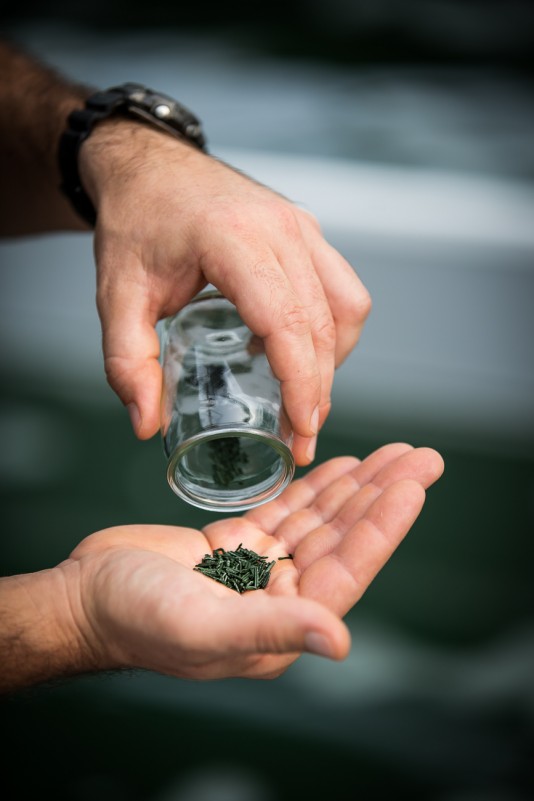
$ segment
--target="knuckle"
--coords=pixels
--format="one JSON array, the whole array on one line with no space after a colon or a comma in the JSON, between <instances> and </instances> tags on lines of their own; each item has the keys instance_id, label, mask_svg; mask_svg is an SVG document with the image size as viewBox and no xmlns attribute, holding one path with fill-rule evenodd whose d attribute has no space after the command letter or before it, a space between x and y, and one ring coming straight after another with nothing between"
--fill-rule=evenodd
<instances>
[{"instance_id":1,"label":"knuckle","mask_svg":"<svg viewBox=\"0 0 534 801\"><path fill-rule=\"evenodd\" d=\"M108 356L104 358L104 368L106 379L111 386L119 391L127 379L123 362L124 361L116 357Z\"/></svg>"},{"instance_id":2,"label":"knuckle","mask_svg":"<svg viewBox=\"0 0 534 801\"><path fill-rule=\"evenodd\" d=\"M281 326L288 332L298 336L309 334L311 331L310 321L305 309L299 304L295 303L284 307L282 313Z\"/></svg>"},{"instance_id":3,"label":"knuckle","mask_svg":"<svg viewBox=\"0 0 534 801\"><path fill-rule=\"evenodd\" d=\"M132 380L132 375L133 367L130 360L119 356L106 356L104 359L104 369L106 380L110 386L124 402L130 395L130 387Z\"/></svg>"},{"instance_id":4,"label":"knuckle","mask_svg":"<svg viewBox=\"0 0 534 801\"><path fill-rule=\"evenodd\" d=\"M321 233L321 226L318 219L314 213L305 208L300 208L299 211L302 216L306 221L317 233Z\"/></svg>"},{"instance_id":5,"label":"knuckle","mask_svg":"<svg viewBox=\"0 0 534 801\"><path fill-rule=\"evenodd\" d=\"M358 305L357 303L359 313L362 319L366 319L369 315L372 309L372 299L370 294L366 289L361 295L360 299Z\"/></svg>"},{"instance_id":6,"label":"knuckle","mask_svg":"<svg viewBox=\"0 0 534 801\"><path fill-rule=\"evenodd\" d=\"M345 297L344 305L342 311L342 315L346 320L360 322L366 320L370 313L372 308L372 299L370 293L365 289L359 288L357 292L349 294Z\"/></svg>"},{"instance_id":7,"label":"knuckle","mask_svg":"<svg viewBox=\"0 0 534 801\"><path fill-rule=\"evenodd\" d=\"M271 208L271 212L278 228L287 238L295 238L301 235L301 231L296 211L290 204L278 201L272 204Z\"/></svg>"},{"instance_id":8,"label":"knuckle","mask_svg":"<svg viewBox=\"0 0 534 801\"><path fill-rule=\"evenodd\" d=\"M314 327L314 339L318 347L323 350L334 350L336 342L336 327L334 321L331 316L326 315L317 321Z\"/></svg>"}]
</instances>

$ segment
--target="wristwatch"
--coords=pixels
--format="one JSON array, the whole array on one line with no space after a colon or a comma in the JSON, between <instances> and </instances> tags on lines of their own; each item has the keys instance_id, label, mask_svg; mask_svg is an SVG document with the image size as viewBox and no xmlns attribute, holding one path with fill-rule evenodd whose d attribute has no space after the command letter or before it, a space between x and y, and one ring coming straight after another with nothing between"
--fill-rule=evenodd
<instances>
[{"instance_id":1,"label":"wristwatch","mask_svg":"<svg viewBox=\"0 0 534 801\"><path fill-rule=\"evenodd\" d=\"M78 158L80 147L98 123L114 115L120 115L148 123L174 136L186 140L203 152L207 152L206 142L200 121L190 110L174 99L165 94L158 92L136 83L125 83L93 94L86 100L84 108L71 111L67 121L67 127L59 140L58 157L61 179L60 189L68 197L76 211L93 227L96 221L96 212L81 183L78 166Z\"/></svg>"}]
</instances>

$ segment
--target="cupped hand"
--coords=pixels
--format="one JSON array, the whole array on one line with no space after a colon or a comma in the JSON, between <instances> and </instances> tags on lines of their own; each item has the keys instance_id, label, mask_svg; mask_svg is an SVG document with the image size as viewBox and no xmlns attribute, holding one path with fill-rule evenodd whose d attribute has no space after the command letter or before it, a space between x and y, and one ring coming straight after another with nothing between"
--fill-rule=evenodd
<instances>
[{"instance_id":1,"label":"cupped hand","mask_svg":"<svg viewBox=\"0 0 534 801\"><path fill-rule=\"evenodd\" d=\"M397 443L384 446L360 462L351 456L331 459L294 482L276 499L239 517L219 520L200 531L189 528L145 525L115 527L98 532L85 539L62 565L81 639L87 644L97 669L141 668L188 679L213 679L227 677L271 678L280 674L306 650L337 660L347 657L351 635L342 617L355 605L414 523L424 503L425 491L442 474L443 462L437 451ZM240 544L275 562L267 588L240 594L192 568L216 548L235 550Z\"/></svg>"},{"instance_id":2,"label":"cupped hand","mask_svg":"<svg viewBox=\"0 0 534 801\"><path fill-rule=\"evenodd\" d=\"M82 180L96 207L95 253L97 265L97 302L102 325L105 366L109 382L129 410L135 433L144 440L158 431L161 382L159 343L155 328L157 320L179 311L206 283L211 283L236 305L245 324L264 341L269 362L281 385L283 402L295 433L293 449L297 465L309 464L314 455L316 434L328 415L334 371L355 345L370 309L370 296L349 263L323 238L318 223L310 213L226 164L160 132L129 121L112 121L98 126L81 150Z\"/></svg>"}]
</instances>

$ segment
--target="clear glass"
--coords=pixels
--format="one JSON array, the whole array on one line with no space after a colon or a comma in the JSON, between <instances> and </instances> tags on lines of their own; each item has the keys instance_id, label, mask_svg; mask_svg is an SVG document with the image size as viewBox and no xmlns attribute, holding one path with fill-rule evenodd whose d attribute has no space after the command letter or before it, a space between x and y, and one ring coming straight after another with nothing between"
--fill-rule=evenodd
<instances>
[{"instance_id":1,"label":"clear glass","mask_svg":"<svg viewBox=\"0 0 534 801\"><path fill-rule=\"evenodd\" d=\"M201 293L177 314L164 320L160 328L163 377L161 428L164 449L167 460L167 479L173 491L190 504L211 511L236 512L257 506L276 497L294 477L295 465L291 451L292 433L282 406L279 382L272 373L264 351L263 342L244 325L234 305L215 290Z\"/></svg>"}]
</instances>

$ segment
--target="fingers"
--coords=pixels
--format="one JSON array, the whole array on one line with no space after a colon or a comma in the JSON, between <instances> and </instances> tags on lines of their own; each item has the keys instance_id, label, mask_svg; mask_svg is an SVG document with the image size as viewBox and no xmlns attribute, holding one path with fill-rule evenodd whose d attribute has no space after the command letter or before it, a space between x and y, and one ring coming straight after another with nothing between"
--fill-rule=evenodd
<instances>
[{"instance_id":1,"label":"fingers","mask_svg":"<svg viewBox=\"0 0 534 801\"><path fill-rule=\"evenodd\" d=\"M312 530L307 536L303 537L293 550L295 563L298 569L303 571L313 562L334 550L358 520L363 518L371 506L384 490L400 481L411 480L415 481L424 489L431 485L437 478L440 473L440 458L430 449L422 448L406 453L382 468L371 480L362 484L360 489L350 497L346 501L339 509L335 518Z\"/></svg>"},{"instance_id":2,"label":"fingers","mask_svg":"<svg viewBox=\"0 0 534 801\"><path fill-rule=\"evenodd\" d=\"M347 476L352 482L352 488L346 483L342 488L339 481L329 490L337 505L334 512L333 505L329 517L324 516L322 525L312 527L310 518L301 522L300 533L294 521L288 519L279 527L276 536L284 541L289 552L294 554L295 564L300 571L304 570L314 561L333 550L356 522L364 516L372 504L387 488L402 480L413 480L426 490L443 472L443 462L440 455L428 447L402 451L402 443L392 447L387 447L372 455L373 459L365 460ZM316 501L315 508L320 511L323 507L325 491Z\"/></svg>"},{"instance_id":3,"label":"fingers","mask_svg":"<svg viewBox=\"0 0 534 801\"><path fill-rule=\"evenodd\" d=\"M318 360L321 378L321 397L319 407L319 430L324 423L331 409L331 393L335 370L345 359L357 343L371 309L371 297L351 266L322 236L314 218L309 215L301 226L304 239L311 259L314 282L309 281L310 291L301 298L310 307L313 339ZM310 463L314 459L317 437L307 439L295 434L293 445L296 463L301 465ZM307 281L298 281L297 286L308 285Z\"/></svg>"},{"instance_id":4,"label":"fingers","mask_svg":"<svg viewBox=\"0 0 534 801\"><path fill-rule=\"evenodd\" d=\"M329 412L335 368L346 356L357 340L370 308L369 295L349 264L326 242L307 216L289 204L281 204L278 199L263 212L271 215L273 228L262 244L261 238L241 235L239 241L233 240L217 253L217 265L210 264L208 279L217 286L235 303L243 320L253 332L264 340L267 357L274 373L281 383L282 399L294 432L293 451L297 465L309 464L315 454L315 437Z\"/></svg>"},{"instance_id":5,"label":"fingers","mask_svg":"<svg viewBox=\"0 0 534 801\"><path fill-rule=\"evenodd\" d=\"M393 484L382 492L333 549L323 557L312 562L302 573L300 579L300 594L326 604L329 609L342 616L359 600L375 577L391 556L415 521L421 510L425 499L425 492L419 483L411 479L404 479Z\"/></svg>"},{"instance_id":6,"label":"fingers","mask_svg":"<svg viewBox=\"0 0 534 801\"><path fill-rule=\"evenodd\" d=\"M282 522L292 514L312 507L316 499L322 491L333 485L337 479L352 471L359 462L357 458L350 456L331 459L308 472L303 478L293 481L283 493L272 501L246 512L243 518L257 526L267 535L274 535Z\"/></svg>"},{"instance_id":7,"label":"fingers","mask_svg":"<svg viewBox=\"0 0 534 801\"><path fill-rule=\"evenodd\" d=\"M273 253L268 251L259 260L256 248L241 248L239 253L234 243L231 256L234 269L227 272L223 281L215 275L211 280L236 306L244 322L255 334L263 339L268 360L274 373L280 382L283 402L293 430L298 435L309 438L317 433L319 426L319 406L321 398L321 373L314 342L309 312L302 303L297 290Z\"/></svg>"},{"instance_id":8,"label":"fingers","mask_svg":"<svg viewBox=\"0 0 534 801\"><path fill-rule=\"evenodd\" d=\"M309 243L314 267L321 282L326 300L331 310L335 328L335 366L339 367L358 342L363 328L372 308L371 296L351 265L330 244L321 237Z\"/></svg>"},{"instance_id":9,"label":"fingers","mask_svg":"<svg viewBox=\"0 0 534 801\"><path fill-rule=\"evenodd\" d=\"M105 371L109 383L128 410L135 434L141 439L151 438L159 429L162 374L159 358L159 339L155 329L155 320L150 310L148 297L144 285L123 278L123 280L100 283L97 302L102 328L102 341ZM113 268L108 268L107 272L114 274ZM130 275L135 275L136 270L131 270ZM128 274L125 267L124 275Z\"/></svg>"},{"instance_id":10,"label":"fingers","mask_svg":"<svg viewBox=\"0 0 534 801\"><path fill-rule=\"evenodd\" d=\"M312 261L309 250L299 228L299 234L289 258L282 252L276 255L292 285L309 322L311 334L320 380L320 389L318 406L311 413L315 416L312 424L314 429L319 430L327 417L331 407L331 395L336 363L336 348L337 334L333 311L324 290L323 285ZM293 452L296 463L300 465L308 464L315 458L316 432L311 438L296 431L293 440ZM284 395L284 404L292 403L287 390L288 399Z\"/></svg>"},{"instance_id":11,"label":"fingers","mask_svg":"<svg viewBox=\"0 0 534 801\"><path fill-rule=\"evenodd\" d=\"M352 266L322 235L319 224L315 216L305 209L300 209L302 230L314 267L321 282L325 296L330 307L335 326L335 367L339 366L356 344L372 307L372 301L369 293Z\"/></svg>"},{"instance_id":12,"label":"fingers","mask_svg":"<svg viewBox=\"0 0 534 801\"><path fill-rule=\"evenodd\" d=\"M336 564L345 539L353 537L360 524L365 527L366 518L372 518L378 508L378 521L387 526L393 521L392 547L377 556L372 549L369 554L373 565L383 557L383 564L413 523L424 501L424 490L437 480L443 472L443 458L431 448L414 448L401 442L381 447L362 462L351 467L349 460L336 460L328 462L312 471L264 509L253 510L256 524L265 526L293 557L292 562L280 562L273 573L272 590L284 594L296 579L293 572L295 567L300 576L299 593L310 594L314 581L318 580L316 599L326 603L328 598L323 593L323 585L330 580L327 574L330 569L333 586L338 572ZM393 505L380 500L384 494L388 500L395 487L401 487L401 495L393 495L404 517L398 515ZM339 586L344 588L347 610L355 601L354 592L347 595L347 581ZM369 583L375 573L369 568L366 575ZM348 572L352 570L351 556L348 552ZM331 607L340 614L341 605ZM409 505L414 498L414 505L411 514ZM307 583L311 580L311 584L301 583L305 575ZM402 498L402 491L406 491L406 499Z\"/></svg>"},{"instance_id":13,"label":"fingers","mask_svg":"<svg viewBox=\"0 0 534 801\"><path fill-rule=\"evenodd\" d=\"M403 454L413 450L409 444L401 443L392 443L378 449L362 462L354 457L339 457L328 461L311 470L302 478L295 481L276 499L247 513L245 517L251 520L265 532L285 541L288 548L292 549L302 537L314 528L332 518L348 497L355 493L363 483L370 480L381 468Z\"/></svg>"},{"instance_id":14,"label":"fingers","mask_svg":"<svg viewBox=\"0 0 534 801\"><path fill-rule=\"evenodd\" d=\"M412 478L417 481L425 489L431 486L442 475L444 468L444 461L440 454L434 449L427 447L420 447L407 450L403 453L400 449L396 458L382 464L378 470L369 462L362 463L362 467L358 474L358 480L362 485L371 482L381 488L385 488L396 481Z\"/></svg>"}]
</instances>

